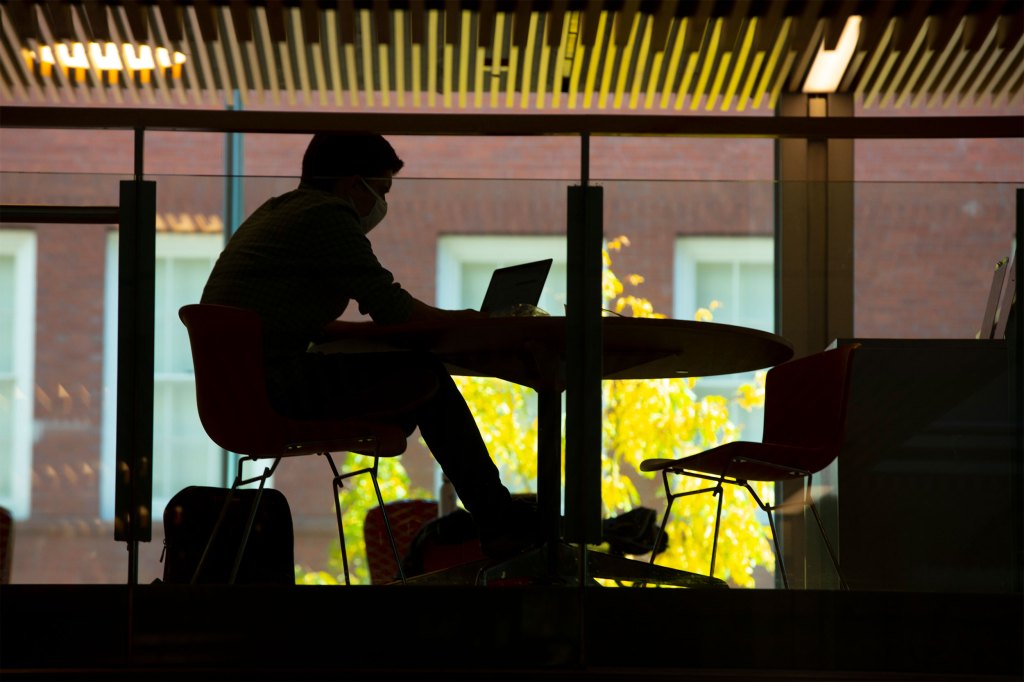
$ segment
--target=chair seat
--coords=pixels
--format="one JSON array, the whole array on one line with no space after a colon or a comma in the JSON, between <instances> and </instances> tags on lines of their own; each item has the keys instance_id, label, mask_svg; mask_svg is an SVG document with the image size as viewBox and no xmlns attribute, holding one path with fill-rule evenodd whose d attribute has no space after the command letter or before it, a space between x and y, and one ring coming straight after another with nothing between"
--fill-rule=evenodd
<instances>
[{"instance_id":1,"label":"chair seat","mask_svg":"<svg viewBox=\"0 0 1024 682\"><path fill-rule=\"evenodd\" d=\"M666 470L675 472L690 471L716 476L724 475L738 480L755 481L777 481L801 478L811 472L819 470L824 457L823 448L805 448L793 446L745 441L734 441L688 457L676 459L661 458L644 460L640 469L645 472Z\"/></svg>"},{"instance_id":2,"label":"chair seat","mask_svg":"<svg viewBox=\"0 0 1024 682\"><path fill-rule=\"evenodd\" d=\"M380 421L366 422L347 420L334 420L312 421L284 419L283 425L287 440L281 448L271 449L265 456L269 457L314 454L324 452L350 452L379 457L392 457L400 455L407 449L407 434L403 426Z\"/></svg>"}]
</instances>

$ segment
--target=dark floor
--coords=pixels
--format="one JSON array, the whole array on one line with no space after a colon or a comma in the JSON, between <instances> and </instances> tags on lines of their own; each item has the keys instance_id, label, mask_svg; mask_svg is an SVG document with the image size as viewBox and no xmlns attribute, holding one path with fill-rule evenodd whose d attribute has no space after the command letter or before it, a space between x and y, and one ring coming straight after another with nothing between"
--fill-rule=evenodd
<instances>
[{"instance_id":1,"label":"dark floor","mask_svg":"<svg viewBox=\"0 0 1024 682\"><path fill-rule=\"evenodd\" d=\"M1023 595L951 594L754 590L631 589L627 588L395 586L333 587L179 586L159 585L53 586L11 585L0 587L0 678L11 679L210 680L483 680L544 682L548 680L838 680L1022 680Z\"/></svg>"}]
</instances>

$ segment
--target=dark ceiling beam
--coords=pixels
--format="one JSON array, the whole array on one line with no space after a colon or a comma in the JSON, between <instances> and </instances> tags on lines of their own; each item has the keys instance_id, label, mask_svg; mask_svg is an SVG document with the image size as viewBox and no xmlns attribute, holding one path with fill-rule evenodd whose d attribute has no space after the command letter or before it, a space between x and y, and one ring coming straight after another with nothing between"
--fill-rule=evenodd
<instances>
[{"instance_id":1,"label":"dark ceiling beam","mask_svg":"<svg viewBox=\"0 0 1024 682\"><path fill-rule=\"evenodd\" d=\"M694 116L562 114L448 114L394 113L280 112L213 110L0 106L0 128L144 130L307 134L318 131L365 129L393 135L620 135L800 139L905 139L1024 138L1024 129L1018 116L937 117L806 117Z\"/></svg>"}]
</instances>

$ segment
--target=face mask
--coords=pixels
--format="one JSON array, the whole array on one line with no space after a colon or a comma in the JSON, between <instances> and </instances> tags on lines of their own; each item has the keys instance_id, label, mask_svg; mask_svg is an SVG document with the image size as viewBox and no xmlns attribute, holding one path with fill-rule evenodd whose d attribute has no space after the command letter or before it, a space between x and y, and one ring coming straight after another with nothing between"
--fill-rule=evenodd
<instances>
[{"instance_id":1,"label":"face mask","mask_svg":"<svg viewBox=\"0 0 1024 682\"><path fill-rule=\"evenodd\" d=\"M371 186L363 178L359 178L366 188L373 196L375 201L373 206L367 215L360 217L360 226L364 234L367 234L383 220L387 212L387 204L385 200L375 192Z\"/></svg>"}]
</instances>

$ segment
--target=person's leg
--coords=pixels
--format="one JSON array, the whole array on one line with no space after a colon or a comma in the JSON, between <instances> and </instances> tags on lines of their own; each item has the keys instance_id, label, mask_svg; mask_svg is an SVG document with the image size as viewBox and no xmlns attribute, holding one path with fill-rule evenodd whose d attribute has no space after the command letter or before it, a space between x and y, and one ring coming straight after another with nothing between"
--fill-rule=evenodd
<instances>
[{"instance_id":1,"label":"person's leg","mask_svg":"<svg viewBox=\"0 0 1024 682\"><path fill-rule=\"evenodd\" d=\"M374 414L390 408L401 412L390 416L417 426L431 453L455 488L467 510L481 518L502 515L506 511L510 497L488 452L469 408L443 364L429 353L395 352L391 353L346 354L328 356L333 387L326 402L334 413L347 415ZM428 386L435 387L432 392L423 390Z\"/></svg>"},{"instance_id":2,"label":"person's leg","mask_svg":"<svg viewBox=\"0 0 1024 682\"><path fill-rule=\"evenodd\" d=\"M353 416L366 409L375 410L389 400L405 404L426 385L437 387L430 395L394 417L404 424L418 426L425 443L477 524L485 551L496 556L513 554L534 543L536 536L536 521L532 510L513 503L510 493L502 482L468 406L444 365L434 355L412 352L331 355L332 379L336 382L332 408Z\"/></svg>"}]
</instances>

